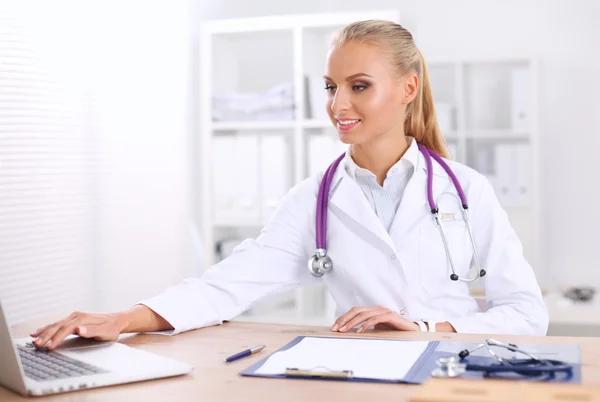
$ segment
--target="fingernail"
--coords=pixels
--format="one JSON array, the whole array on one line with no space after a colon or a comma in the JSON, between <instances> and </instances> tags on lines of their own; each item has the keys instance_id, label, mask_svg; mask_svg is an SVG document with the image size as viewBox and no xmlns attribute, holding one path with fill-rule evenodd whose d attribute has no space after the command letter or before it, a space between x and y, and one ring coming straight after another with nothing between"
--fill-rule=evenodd
<instances>
[{"instance_id":1,"label":"fingernail","mask_svg":"<svg viewBox=\"0 0 600 402\"><path fill-rule=\"evenodd\" d=\"M357 331L357 333L359 333L363 331L363 327L360 327Z\"/></svg>"},{"instance_id":2,"label":"fingernail","mask_svg":"<svg viewBox=\"0 0 600 402\"><path fill-rule=\"evenodd\" d=\"M79 334L81 335L85 335L87 331L86 328L82 327L77 328L79 329Z\"/></svg>"},{"instance_id":3,"label":"fingernail","mask_svg":"<svg viewBox=\"0 0 600 402\"><path fill-rule=\"evenodd\" d=\"M343 326L338 330L343 331L347 328L346 327L345 324L344 326Z\"/></svg>"},{"instance_id":4,"label":"fingernail","mask_svg":"<svg viewBox=\"0 0 600 402\"><path fill-rule=\"evenodd\" d=\"M336 331L338 329L338 325L336 324L335 323L331 329L332 331Z\"/></svg>"}]
</instances>

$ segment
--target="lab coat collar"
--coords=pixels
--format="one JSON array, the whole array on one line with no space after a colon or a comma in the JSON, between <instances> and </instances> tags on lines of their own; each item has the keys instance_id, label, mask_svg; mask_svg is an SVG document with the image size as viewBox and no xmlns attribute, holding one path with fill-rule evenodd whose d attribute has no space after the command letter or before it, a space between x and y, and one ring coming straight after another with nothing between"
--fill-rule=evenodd
<instances>
[{"instance_id":1,"label":"lab coat collar","mask_svg":"<svg viewBox=\"0 0 600 402\"><path fill-rule=\"evenodd\" d=\"M395 163L390 169L387 176L404 171L411 166L415 168L414 170L420 169L427 173L427 166L426 161L422 153L419 151L417 141L412 137L406 137L410 143L409 147L400 160ZM374 174L366 169L359 167L354 161L350 152L350 147L347 148L343 162L343 166L351 179L356 181L357 175L366 176L374 176ZM443 176L446 174L443 168L434 160L432 160L433 174L439 176Z\"/></svg>"},{"instance_id":2,"label":"lab coat collar","mask_svg":"<svg viewBox=\"0 0 600 402\"><path fill-rule=\"evenodd\" d=\"M413 140L410 147L417 154L415 171L407 184L399 207L397 211L389 233L387 232L358 185L345 167L346 160L343 161L344 166L339 166L334 175L329 196L329 205L361 225L396 252L400 252L403 245L409 244L399 240L397 248L392 239L396 237L403 238L402 233L410 233L419 223L424 215L430 213L426 193L427 168L425 159L422 153L418 151L417 142ZM436 161L432 160L434 178L447 177L446 173Z\"/></svg>"},{"instance_id":3,"label":"lab coat collar","mask_svg":"<svg viewBox=\"0 0 600 402\"><path fill-rule=\"evenodd\" d=\"M399 174L417 166L419 155L420 153L416 141L411 137L406 137L409 143L409 147L399 160L389 169L386 176L388 177L392 175ZM351 156L350 147L348 147L345 155L344 162L345 168L349 176L354 180L359 176L375 177L374 173L357 165Z\"/></svg>"}]
</instances>

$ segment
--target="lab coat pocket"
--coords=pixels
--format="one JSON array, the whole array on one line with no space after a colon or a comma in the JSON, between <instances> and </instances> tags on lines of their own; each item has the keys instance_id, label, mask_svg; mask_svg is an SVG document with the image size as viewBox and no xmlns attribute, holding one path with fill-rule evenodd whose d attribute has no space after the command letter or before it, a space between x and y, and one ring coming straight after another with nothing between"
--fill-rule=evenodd
<instances>
[{"instance_id":1,"label":"lab coat pocket","mask_svg":"<svg viewBox=\"0 0 600 402\"><path fill-rule=\"evenodd\" d=\"M460 293L464 292L464 283L460 281L451 281L452 268L439 229L433 220L422 223L419 233L419 269L422 291L428 295ZM446 240L456 273L461 277L469 276L469 269L472 255L470 251L470 240L467 227L463 219L447 222L442 222L442 226Z\"/></svg>"}]
</instances>

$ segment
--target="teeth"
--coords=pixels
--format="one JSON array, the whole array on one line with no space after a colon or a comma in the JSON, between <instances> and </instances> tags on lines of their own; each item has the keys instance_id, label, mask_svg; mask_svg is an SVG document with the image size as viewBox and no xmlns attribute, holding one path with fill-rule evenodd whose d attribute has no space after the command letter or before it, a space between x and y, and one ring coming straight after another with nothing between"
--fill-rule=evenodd
<instances>
[{"instance_id":1,"label":"teeth","mask_svg":"<svg viewBox=\"0 0 600 402\"><path fill-rule=\"evenodd\" d=\"M338 120L338 122L342 125L346 125L353 124L359 121L358 119L354 120Z\"/></svg>"}]
</instances>

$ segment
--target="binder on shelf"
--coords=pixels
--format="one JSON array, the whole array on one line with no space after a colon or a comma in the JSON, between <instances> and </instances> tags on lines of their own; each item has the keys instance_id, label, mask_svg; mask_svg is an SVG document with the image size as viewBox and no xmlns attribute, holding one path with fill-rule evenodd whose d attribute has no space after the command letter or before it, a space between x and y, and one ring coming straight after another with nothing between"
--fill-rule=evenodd
<instances>
[{"instance_id":1,"label":"binder on shelf","mask_svg":"<svg viewBox=\"0 0 600 402\"><path fill-rule=\"evenodd\" d=\"M291 180L290 175L289 156L287 140L285 135L277 133L276 135L263 135L261 139L260 150L260 170L261 184L260 188L261 194L261 219L263 223L266 223L274 212L282 199L290 188Z\"/></svg>"},{"instance_id":2,"label":"binder on shelf","mask_svg":"<svg viewBox=\"0 0 600 402\"><path fill-rule=\"evenodd\" d=\"M511 97L510 95L511 109L511 126L514 131L518 132L529 131L530 87L530 75L528 69L525 67L521 67L512 69L510 75Z\"/></svg>"},{"instance_id":3,"label":"binder on shelf","mask_svg":"<svg viewBox=\"0 0 600 402\"><path fill-rule=\"evenodd\" d=\"M422 384L431 377L439 358L456 357L461 350L475 348L479 343L465 342L422 341L374 338L314 337L298 336L286 345L242 371L240 375L253 377L368 382ZM555 382L581 384L581 353L579 344L541 344L539 345L518 345L525 350L557 360L563 361L573 366L572 376L557 376L545 378L543 382ZM488 355L486 351L478 350L463 361L478 365L499 364L496 359ZM484 373L479 371L468 371L460 378L477 380L486 378ZM522 381L543 381L538 378L516 375L504 375L504 379ZM517 353L497 350L498 354L505 359L516 357ZM298 367L298 362L303 362L308 366ZM295 354L289 353L298 347ZM308 342L302 348L302 342ZM371 343L367 347L362 343ZM319 364L325 361L329 364ZM354 354L359 357L353 359Z\"/></svg>"},{"instance_id":4,"label":"binder on shelf","mask_svg":"<svg viewBox=\"0 0 600 402\"><path fill-rule=\"evenodd\" d=\"M515 202L514 193L515 195L514 168L514 153L513 151L514 145L510 144L495 144L495 182L497 196L501 205L506 206L514 206Z\"/></svg>"},{"instance_id":5,"label":"binder on shelf","mask_svg":"<svg viewBox=\"0 0 600 402\"><path fill-rule=\"evenodd\" d=\"M259 144L257 135L245 135L235 136L231 135L215 137L213 141L213 166L214 215L216 224L257 224L260 220L260 215L258 171L259 165L258 156Z\"/></svg>"},{"instance_id":6,"label":"binder on shelf","mask_svg":"<svg viewBox=\"0 0 600 402\"><path fill-rule=\"evenodd\" d=\"M514 204L518 206L525 206L530 202L532 178L531 163L531 146L528 144L524 144L515 144L513 149L514 155L514 181L515 185L514 190Z\"/></svg>"}]
</instances>

